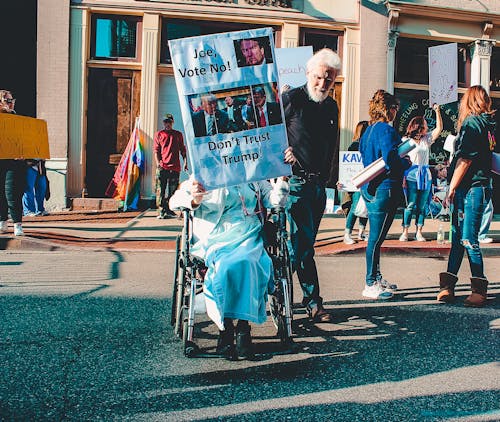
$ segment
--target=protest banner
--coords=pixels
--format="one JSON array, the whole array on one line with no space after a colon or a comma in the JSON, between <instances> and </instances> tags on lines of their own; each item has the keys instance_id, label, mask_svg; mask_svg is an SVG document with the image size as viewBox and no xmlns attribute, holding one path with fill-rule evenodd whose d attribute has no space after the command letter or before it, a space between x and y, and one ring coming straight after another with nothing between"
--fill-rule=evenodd
<instances>
[{"instance_id":1,"label":"protest banner","mask_svg":"<svg viewBox=\"0 0 500 422\"><path fill-rule=\"evenodd\" d=\"M453 102L458 101L458 72L457 43L451 43L428 48L429 65L429 105L437 104L441 105Z\"/></svg>"},{"instance_id":2,"label":"protest banner","mask_svg":"<svg viewBox=\"0 0 500 422\"><path fill-rule=\"evenodd\" d=\"M279 48L275 49L276 60L278 69L279 81L279 85L280 91L283 85L288 85L292 88L298 87L303 85L307 82L306 71L306 64L313 54L312 46L301 46L303 47L287 48Z\"/></svg>"},{"instance_id":3,"label":"protest banner","mask_svg":"<svg viewBox=\"0 0 500 422\"><path fill-rule=\"evenodd\" d=\"M283 162L284 152L288 145L282 107L278 90L278 72L275 59L273 37L271 27L253 30L232 32L172 40L169 44L183 121L190 168L195 176L208 190L240 183L267 179L291 174L291 167ZM233 111L231 117L225 109L225 100L229 96L238 106L238 115Z\"/></svg>"},{"instance_id":4,"label":"protest banner","mask_svg":"<svg viewBox=\"0 0 500 422\"><path fill-rule=\"evenodd\" d=\"M357 174L363 170L363 166L360 152L354 151L339 151L339 179L338 179L341 184L340 190L350 192L354 192L360 190L353 184L352 180Z\"/></svg>"},{"instance_id":5,"label":"protest banner","mask_svg":"<svg viewBox=\"0 0 500 422\"><path fill-rule=\"evenodd\" d=\"M0 159L31 158L46 159L50 159L47 125L46 121L29 117L6 113L0 113Z\"/></svg>"}]
</instances>

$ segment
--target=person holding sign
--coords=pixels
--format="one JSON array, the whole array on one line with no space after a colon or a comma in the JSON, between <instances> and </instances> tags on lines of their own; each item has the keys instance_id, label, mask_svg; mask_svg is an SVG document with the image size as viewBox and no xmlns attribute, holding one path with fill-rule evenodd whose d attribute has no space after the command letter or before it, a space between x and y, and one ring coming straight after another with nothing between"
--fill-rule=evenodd
<instances>
[{"instance_id":1,"label":"person holding sign","mask_svg":"<svg viewBox=\"0 0 500 422\"><path fill-rule=\"evenodd\" d=\"M383 90L378 90L371 99L369 105L370 124L360 140L360 151L363 163L365 167L382 157L385 163L385 171L361 187L361 194L365 200L368 211L368 218L370 226L369 236L366 251L366 270L365 287L361 295L368 298L383 300L390 299L397 286L389 284L382 276L380 269L380 250L383 242L395 217L396 211L403 197L402 182L405 170L409 168L411 163L407 157L401 158L398 152L398 145L402 142L396 130L389 124L395 119L399 106L398 102L394 96Z\"/></svg>"},{"instance_id":2,"label":"person holding sign","mask_svg":"<svg viewBox=\"0 0 500 422\"><path fill-rule=\"evenodd\" d=\"M492 196L492 152L495 147L494 133L496 124L491 107L492 102L485 89L479 85L468 87L460 102L457 125L458 135L455 144L455 153L448 171L449 188L445 201L445 205L450 205L452 213L452 234L451 247L448 260L447 271L439 274L440 282L440 291L436 299L441 302L453 302L455 298L454 290L458 279L457 275L466 250L471 272L471 284L472 292L463 303L467 306L476 307L484 306L487 301L487 291L488 281L484 273L484 265L478 237L483 215L486 207Z\"/></svg>"},{"instance_id":3,"label":"person holding sign","mask_svg":"<svg viewBox=\"0 0 500 422\"><path fill-rule=\"evenodd\" d=\"M340 58L336 53L326 47L314 54L307 63L306 68L307 83L303 86L285 91L282 97L289 143L297 159L290 182L288 217L291 235L291 258L293 268L297 273L303 294L302 302L313 322L332 322L332 316L324 308L319 286L318 274L314 258L314 246L319 226L326 204L326 194L325 187L330 175L330 168L338 138L338 108L336 102L329 95L341 66Z\"/></svg>"},{"instance_id":4,"label":"person holding sign","mask_svg":"<svg viewBox=\"0 0 500 422\"><path fill-rule=\"evenodd\" d=\"M285 206L289 185L280 178L274 185L266 181L247 183L207 191L201 183L191 177L181 184L170 200L171 209L187 208L193 210L193 235L191 253L204 260L207 269L203 286L208 316L215 322L220 331L216 352L230 359L252 359L254 354L249 322L260 324L266 322L266 301L267 295L273 285L273 271L272 262L264 247L262 235L262 221L265 211L262 207ZM287 148L284 155L285 162L290 163L296 162L291 148ZM233 320L238 320L235 327Z\"/></svg>"},{"instance_id":5,"label":"person holding sign","mask_svg":"<svg viewBox=\"0 0 500 422\"><path fill-rule=\"evenodd\" d=\"M25 183L26 165L24 159L20 158L18 159L0 159L0 232L5 233L8 229L8 218L9 212L14 224L14 236L20 236L24 234L22 226L22 216L23 212L22 197L24 190ZM15 100L9 90L0 90L0 113L8 113L15 114L14 105L15 107Z\"/></svg>"},{"instance_id":6,"label":"person holding sign","mask_svg":"<svg viewBox=\"0 0 500 422\"><path fill-rule=\"evenodd\" d=\"M201 105L202 109L192 115L192 120L195 137L210 136L220 133L229 133L229 119L227 113L217 108L217 98L212 93L208 93L201 96Z\"/></svg>"},{"instance_id":7,"label":"person holding sign","mask_svg":"<svg viewBox=\"0 0 500 422\"><path fill-rule=\"evenodd\" d=\"M402 141L408 140L416 147L407 154L411 158L412 165L405 174L406 196L406 206L403 217L403 232L398 240L403 241L409 241L408 231L411 221L413 212L415 213L416 235L416 240L421 242L426 240L422 233L432 184L432 175L429 166L430 149L432 145L439 136L443 128L442 118L439 105L435 104L433 108L436 114L436 126L432 132L428 134L428 128L426 120L423 116L416 116L411 119L407 127L406 134Z\"/></svg>"}]
</instances>

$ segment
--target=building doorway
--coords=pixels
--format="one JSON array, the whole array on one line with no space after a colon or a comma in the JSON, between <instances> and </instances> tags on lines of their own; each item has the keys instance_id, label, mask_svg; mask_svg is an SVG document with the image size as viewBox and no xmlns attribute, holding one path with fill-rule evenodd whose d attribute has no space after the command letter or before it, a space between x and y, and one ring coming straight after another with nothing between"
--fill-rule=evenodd
<instances>
[{"instance_id":1,"label":"building doorway","mask_svg":"<svg viewBox=\"0 0 500 422\"><path fill-rule=\"evenodd\" d=\"M88 87L87 132L85 175L85 185L89 197L104 197L106 189L114 174L115 169L126 147L134 125L135 117L139 115L140 105L140 71L113 69L99 69L89 68Z\"/></svg>"}]
</instances>

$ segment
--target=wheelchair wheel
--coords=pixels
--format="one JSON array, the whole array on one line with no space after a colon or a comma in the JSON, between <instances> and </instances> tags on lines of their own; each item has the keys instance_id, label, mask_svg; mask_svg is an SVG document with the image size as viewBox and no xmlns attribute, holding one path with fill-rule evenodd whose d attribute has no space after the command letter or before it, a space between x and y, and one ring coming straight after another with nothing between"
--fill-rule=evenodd
<instances>
[{"instance_id":1,"label":"wheelchair wheel","mask_svg":"<svg viewBox=\"0 0 500 422\"><path fill-rule=\"evenodd\" d=\"M180 245L180 236L177 236L176 240L176 244L175 265L173 279L173 285L171 301L171 313L170 322L171 326L175 326L177 311L177 291L179 287L178 279L179 267Z\"/></svg>"},{"instance_id":2,"label":"wheelchair wheel","mask_svg":"<svg viewBox=\"0 0 500 422\"><path fill-rule=\"evenodd\" d=\"M277 334L280 340L282 345L286 346L293 342L292 337L292 322L293 318L292 305L290 298L290 291L291 281L287 276L278 280L275 291L270 297L270 315L277 330Z\"/></svg>"},{"instance_id":3,"label":"wheelchair wheel","mask_svg":"<svg viewBox=\"0 0 500 422\"><path fill-rule=\"evenodd\" d=\"M175 320L174 333L180 338L182 338L182 310L184 306L185 299L184 298L185 294L186 282L186 270L185 263L180 262L180 267L178 273L177 281L176 310L176 316ZM182 257L179 259L183 259Z\"/></svg>"}]
</instances>

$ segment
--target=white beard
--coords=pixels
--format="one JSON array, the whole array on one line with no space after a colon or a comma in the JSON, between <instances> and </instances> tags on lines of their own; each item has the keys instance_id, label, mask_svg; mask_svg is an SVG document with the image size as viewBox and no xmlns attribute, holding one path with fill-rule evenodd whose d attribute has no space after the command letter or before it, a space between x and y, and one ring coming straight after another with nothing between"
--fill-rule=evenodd
<instances>
[{"instance_id":1,"label":"white beard","mask_svg":"<svg viewBox=\"0 0 500 422\"><path fill-rule=\"evenodd\" d=\"M315 102L320 103L325 100L328 96L328 92L316 93L310 83L308 81L307 86L308 94L311 100Z\"/></svg>"}]
</instances>

